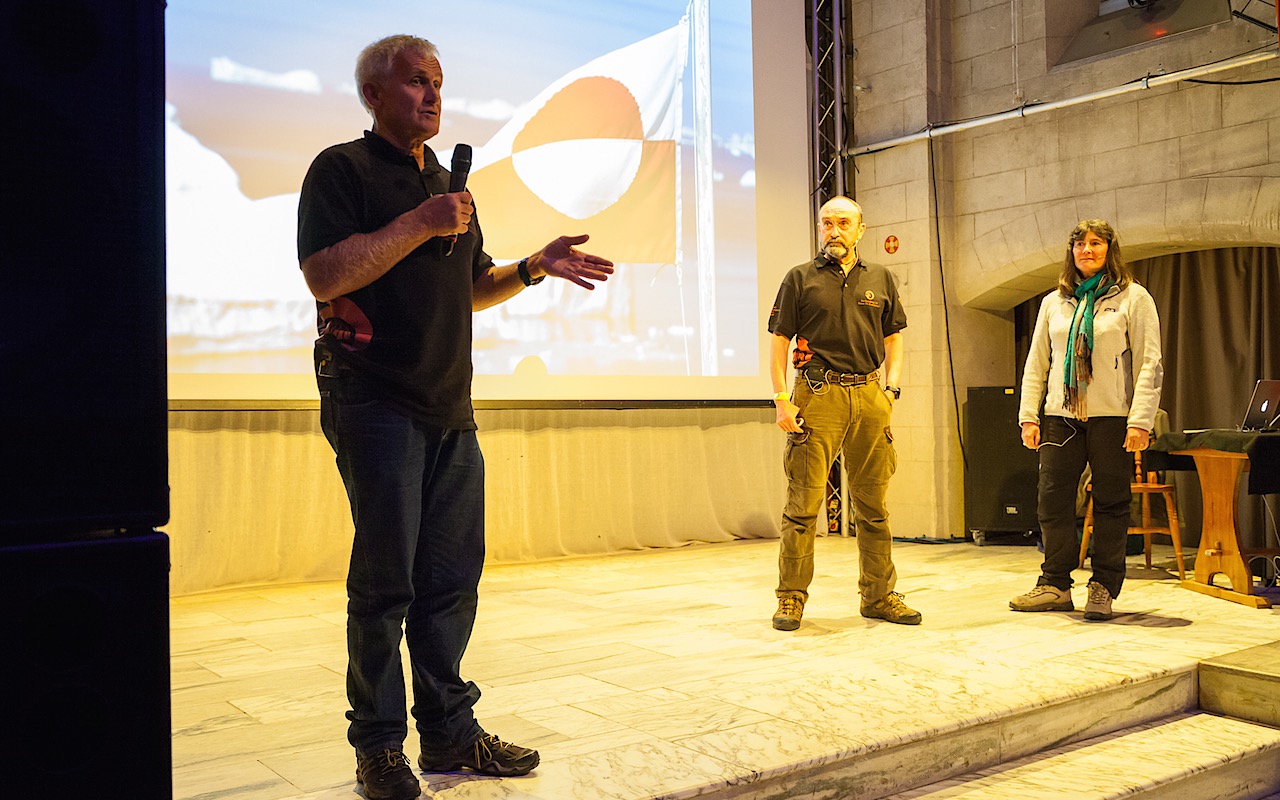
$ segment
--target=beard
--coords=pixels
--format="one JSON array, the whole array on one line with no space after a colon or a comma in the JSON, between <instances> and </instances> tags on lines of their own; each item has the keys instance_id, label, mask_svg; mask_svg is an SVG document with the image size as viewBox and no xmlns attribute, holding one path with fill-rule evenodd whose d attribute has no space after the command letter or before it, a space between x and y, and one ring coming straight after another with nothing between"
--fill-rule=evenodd
<instances>
[{"instance_id":1,"label":"beard","mask_svg":"<svg viewBox=\"0 0 1280 800\"><path fill-rule=\"evenodd\" d=\"M849 249L842 241L834 240L824 244L822 251L828 258L837 262L843 261L849 255Z\"/></svg>"}]
</instances>

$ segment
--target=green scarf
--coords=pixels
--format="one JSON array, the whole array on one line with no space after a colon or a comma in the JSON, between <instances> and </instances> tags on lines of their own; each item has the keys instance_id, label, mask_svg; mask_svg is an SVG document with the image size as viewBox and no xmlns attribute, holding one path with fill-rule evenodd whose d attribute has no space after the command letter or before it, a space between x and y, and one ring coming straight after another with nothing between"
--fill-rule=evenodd
<instances>
[{"instance_id":1,"label":"green scarf","mask_svg":"<svg viewBox=\"0 0 1280 800\"><path fill-rule=\"evenodd\" d=\"M1094 306L1097 299L1102 296L1111 285L1106 279L1106 271L1100 271L1077 286L1074 291L1077 302L1067 341L1068 346L1064 355L1064 408L1081 420L1088 420L1086 397L1088 383L1092 380L1093 374L1091 357L1094 343Z\"/></svg>"}]
</instances>

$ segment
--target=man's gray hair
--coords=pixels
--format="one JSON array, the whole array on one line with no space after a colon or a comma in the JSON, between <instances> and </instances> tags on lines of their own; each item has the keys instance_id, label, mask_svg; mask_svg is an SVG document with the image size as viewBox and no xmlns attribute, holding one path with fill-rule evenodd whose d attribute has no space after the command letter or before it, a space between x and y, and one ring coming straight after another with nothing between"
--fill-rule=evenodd
<instances>
[{"instance_id":1,"label":"man's gray hair","mask_svg":"<svg viewBox=\"0 0 1280 800\"><path fill-rule=\"evenodd\" d=\"M385 83L390 74L395 58L401 54L407 52L426 55L433 58L438 58L438 49L429 41L412 35L394 35L376 41L364 48L358 57L355 70L356 89L362 105L372 115L372 110L364 97L363 86L367 83Z\"/></svg>"}]
</instances>

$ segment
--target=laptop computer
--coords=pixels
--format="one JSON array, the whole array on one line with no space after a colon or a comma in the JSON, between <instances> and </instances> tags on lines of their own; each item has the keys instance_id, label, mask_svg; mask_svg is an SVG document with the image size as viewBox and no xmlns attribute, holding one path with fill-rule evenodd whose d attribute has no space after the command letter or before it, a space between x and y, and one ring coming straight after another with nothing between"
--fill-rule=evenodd
<instances>
[{"instance_id":1,"label":"laptop computer","mask_svg":"<svg viewBox=\"0 0 1280 800\"><path fill-rule=\"evenodd\" d=\"M1280 380L1269 380L1263 379L1257 381L1240 429L1244 431L1263 431L1280 430Z\"/></svg>"}]
</instances>

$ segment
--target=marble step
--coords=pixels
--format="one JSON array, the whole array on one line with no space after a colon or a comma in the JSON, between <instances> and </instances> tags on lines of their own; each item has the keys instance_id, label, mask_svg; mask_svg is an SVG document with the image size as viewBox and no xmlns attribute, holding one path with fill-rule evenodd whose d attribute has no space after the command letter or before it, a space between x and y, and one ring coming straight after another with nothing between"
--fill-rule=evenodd
<instances>
[{"instance_id":1,"label":"marble step","mask_svg":"<svg viewBox=\"0 0 1280 800\"><path fill-rule=\"evenodd\" d=\"M928 714L928 709L893 708L856 746L807 761L769 765L750 777L698 795L701 800L776 800L783 797L810 800L878 800L902 791L1006 763L1048 750L1197 710L1197 663L1189 660L1176 666L1131 667L1118 674L1102 670L1074 673L1075 682L1060 681L1047 674L1028 682L1007 685L1003 691L984 698L967 711L948 702L945 719Z\"/></svg>"},{"instance_id":2,"label":"marble step","mask_svg":"<svg viewBox=\"0 0 1280 800\"><path fill-rule=\"evenodd\" d=\"M1280 727L1280 641L1206 659L1200 666L1200 705L1203 710Z\"/></svg>"},{"instance_id":3,"label":"marble step","mask_svg":"<svg viewBox=\"0 0 1280 800\"><path fill-rule=\"evenodd\" d=\"M1253 800L1273 796L1280 787L1280 730L1246 721L1196 711L1137 726L889 796L886 800L1111 800L1134 797L1152 800Z\"/></svg>"}]
</instances>

